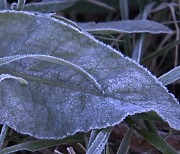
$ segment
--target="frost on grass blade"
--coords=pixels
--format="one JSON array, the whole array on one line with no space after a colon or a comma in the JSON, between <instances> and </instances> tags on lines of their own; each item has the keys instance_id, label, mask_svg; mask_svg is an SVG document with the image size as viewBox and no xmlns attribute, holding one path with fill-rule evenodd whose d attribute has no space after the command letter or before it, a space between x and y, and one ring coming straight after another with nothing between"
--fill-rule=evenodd
<instances>
[{"instance_id":1,"label":"frost on grass blade","mask_svg":"<svg viewBox=\"0 0 180 154\"><path fill-rule=\"evenodd\" d=\"M0 88L0 123L6 124L17 131L24 134L28 134L37 138L46 139L59 139L74 134L79 131L88 131L91 129L99 129L118 124L127 116L143 112L154 111L174 129L180 130L180 107L174 96L168 93L166 89L157 79L141 66L135 62L123 56L122 54L98 41L90 35L71 26L61 21L39 14L36 15L24 12L0 11L0 39L4 41L0 41L0 57L3 57L26 54L38 54L49 55L63 59L81 68L91 74L102 87L106 94L103 94L79 72L64 65L60 66L51 62L45 61L41 61L31 58L22 59L17 61L0 66L0 73L11 74L27 80L29 84L25 86L17 82L13 82L9 79L2 82Z\"/></svg>"},{"instance_id":2,"label":"frost on grass blade","mask_svg":"<svg viewBox=\"0 0 180 154\"><path fill-rule=\"evenodd\" d=\"M180 66L178 66L168 72L159 77L158 80L164 84L162 85L167 85L179 79L180 79Z\"/></svg>"},{"instance_id":3,"label":"frost on grass blade","mask_svg":"<svg viewBox=\"0 0 180 154\"><path fill-rule=\"evenodd\" d=\"M125 33L141 33L146 32L155 34L162 33L172 33L172 31L167 27L159 23L149 20L124 20L122 21L117 21L103 22L97 23L97 24L93 22L83 23L78 23L77 25L87 31L93 33L99 33L97 34L104 33L112 33L110 34L122 32Z\"/></svg>"}]
</instances>

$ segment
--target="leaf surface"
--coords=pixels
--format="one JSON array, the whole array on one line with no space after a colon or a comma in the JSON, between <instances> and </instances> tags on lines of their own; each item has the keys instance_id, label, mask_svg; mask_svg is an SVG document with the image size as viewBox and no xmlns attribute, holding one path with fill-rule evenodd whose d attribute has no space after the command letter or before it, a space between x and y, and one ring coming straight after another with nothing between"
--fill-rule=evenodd
<instances>
[{"instance_id":1,"label":"leaf surface","mask_svg":"<svg viewBox=\"0 0 180 154\"><path fill-rule=\"evenodd\" d=\"M91 129L99 129L118 124L127 116L143 112L154 111L174 129L180 130L180 107L173 95L168 93L165 87L147 70L135 62L123 56L121 53L97 40L87 32L81 31L61 21L39 14L34 14L25 12L3 11L0 14L0 41L0 58L5 57L19 55L37 54L48 55L63 59L88 72L102 88L105 94L95 87L90 80L87 80L80 72L65 65L59 65L48 61L44 59L36 59L28 58L22 59L0 66L0 74L9 74L20 77L30 83L26 85L10 80L5 80L1 83L0 90L0 123L5 124L21 133L30 135L42 139L60 139L73 134L79 131L87 132Z\"/></svg>"},{"instance_id":2,"label":"leaf surface","mask_svg":"<svg viewBox=\"0 0 180 154\"><path fill-rule=\"evenodd\" d=\"M29 11L44 12L54 12L63 10L68 8L75 4L78 1L76 0L43 0L42 2L32 3L27 4L24 6L24 10Z\"/></svg>"},{"instance_id":3,"label":"leaf surface","mask_svg":"<svg viewBox=\"0 0 180 154\"><path fill-rule=\"evenodd\" d=\"M85 30L94 34L99 33L97 34L106 33L112 33L110 34L122 32L125 33L141 33L146 32L155 34L162 33L172 33L172 31L167 27L159 23L149 20L123 20L119 21L101 22L97 23L93 22L82 23L78 23L77 25Z\"/></svg>"}]
</instances>

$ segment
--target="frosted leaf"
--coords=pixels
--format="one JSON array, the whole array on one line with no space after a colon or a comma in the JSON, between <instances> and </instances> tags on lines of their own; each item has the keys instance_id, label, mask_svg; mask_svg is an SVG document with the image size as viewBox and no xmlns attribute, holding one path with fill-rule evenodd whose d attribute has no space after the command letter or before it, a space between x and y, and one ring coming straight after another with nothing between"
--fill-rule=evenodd
<instances>
[{"instance_id":1,"label":"frosted leaf","mask_svg":"<svg viewBox=\"0 0 180 154\"><path fill-rule=\"evenodd\" d=\"M97 24L93 22L83 23L76 24L85 30L92 33L117 33L121 32L126 33L139 33L146 32L155 34L162 33L172 33L172 31L170 29L163 25L159 23L149 20L120 20L122 21L117 21L103 22L97 23Z\"/></svg>"},{"instance_id":2,"label":"frosted leaf","mask_svg":"<svg viewBox=\"0 0 180 154\"><path fill-rule=\"evenodd\" d=\"M46 139L60 139L73 134L79 131L88 131L91 129L99 129L118 124L127 116L143 112L154 111L174 129L180 130L180 107L177 101L171 93L170 95L164 86L147 70L135 62L125 57L120 53L114 49L98 41L92 36L85 32L79 30L61 21L39 14L33 14L25 12L3 11L0 14L0 41L0 58L4 57L18 55L36 54L49 55L63 59L81 68L93 76L105 93L103 94L88 80L78 71L64 65L61 66L47 61L29 58L19 60L0 66L0 74L9 74L20 77L26 80L29 84L25 85L9 80L5 80L1 83L0 90L0 123L5 124L19 132L24 134L28 134L37 138Z\"/></svg>"},{"instance_id":3,"label":"frosted leaf","mask_svg":"<svg viewBox=\"0 0 180 154\"><path fill-rule=\"evenodd\" d=\"M24 10L28 11L43 12L54 12L66 9L70 7L76 3L78 1L76 0L42 0L41 2L31 3L25 5L23 9Z\"/></svg>"}]
</instances>

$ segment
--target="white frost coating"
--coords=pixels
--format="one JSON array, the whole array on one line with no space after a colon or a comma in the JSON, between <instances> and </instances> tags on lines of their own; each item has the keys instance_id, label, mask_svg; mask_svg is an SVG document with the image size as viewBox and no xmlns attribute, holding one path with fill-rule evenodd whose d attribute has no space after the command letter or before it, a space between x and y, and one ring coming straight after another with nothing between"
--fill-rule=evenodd
<instances>
[{"instance_id":1,"label":"white frost coating","mask_svg":"<svg viewBox=\"0 0 180 154\"><path fill-rule=\"evenodd\" d=\"M26 58L33 58L37 59L44 60L59 64L65 65L69 67L74 69L89 79L90 82L95 85L96 88L100 90L103 94L105 94L101 86L96 80L93 76L83 69L78 66L63 59L52 56L47 55L35 54L31 54L27 55L18 55L6 57L0 58L0 66L6 64L11 63L11 62Z\"/></svg>"},{"instance_id":2,"label":"white frost coating","mask_svg":"<svg viewBox=\"0 0 180 154\"><path fill-rule=\"evenodd\" d=\"M129 58L130 57L126 57L119 51L118 51L109 45L105 44L104 43L99 41L100 40L95 39L95 37L90 34L89 33L84 31L80 31L80 30L66 23L53 18L53 20L71 28L80 33L85 35L95 42L96 43L100 44L101 45L108 48L113 51L118 55L121 57L122 57L129 61L134 63L141 69L147 72L147 74L151 76L154 79L155 83L159 84L161 88L162 88L168 93L172 96L175 101L175 103L179 105L178 101L173 94L168 92L167 88L160 82L157 79L149 70L146 70L148 69L144 67L135 61ZM137 112L133 113L134 114L130 113L127 113L127 114L124 118L129 115L133 115L137 113ZM173 127L170 122L169 120L168 122L171 127ZM138 112L138 113L145 112L149 112L147 111L143 110L145 111ZM162 115L160 116L166 121L164 118L166 118ZM153 109L149 109L150 112ZM123 120L123 118L120 122L119 120L119 123ZM50 19L52 19L51 17ZM116 124L118 124L117 122ZM92 129L94 129L93 127Z\"/></svg>"},{"instance_id":3,"label":"white frost coating","mask_svg":"<svg viewBox=\"0 0 180 154\"><path fill-rule=\"evenodd\" d=\"M78 26L83 28L84 29L89 32L99 33L104 32L117 33L121 32L126 33L142 33L147 32L155 34L164 33L172 33L172 30L171 30L163 25L162 25L159 23L149 20L127 20L125 21L118 21L102 22L96 23L92 22L82 23L77 23ZM139 26L140 24L141 26L141 27ZM125 26L126 25L128 26Z\"/></svg>"},{"instance_id":4,"label":"white frost coating","mask_svg":"<svg viewBox=\"0 0 180 154\"><path fill-rule=\"evenodd\" d=\"M104 149L108 139L111 132L112 128L108 128L104 129L103 131L103 129L100 131L91 145L88 149L86 153L87 154L101 154L103 150Z\"/></svg>"},{"instance_id":5,"label":"white frost coating","mask_svg":"<svg viewBox=\"0 0 180 154\"><path fill-rule=\"evenodd\" d=\"M179 79L180 79L180 66L177 66L177 67L164 74L157 79L165 85L167 85Z\"/></svg>"},{"instance_id":6,"label":"white frost coating","mask_svg":"<svg viewBox=\"0 0 180 154\"><path fill-rule=\"evenodd\" d=\"M6 79L14 79L18 81L19 83L24 84L28 84L28 82L22 78L21 77L17 77L9 74L1 74L0 77L0 82L1 82Z\"/></svg>"},{"instance_id":7,"label":"white frost coating","mask_svg":"<svg viewBox=\"0 0 180 154\"><path fill-rule=\"evenodd\" d=\"M64 97L68 100L62 102L67 104L64 109L70 109L78 107L78 100L76 97L82 98L79 102L85 106L80 106L82 112L83 111L88 108L92 109L87 111L90 111L94 109L92 108L94 102L95 107L98 107L92 112L94 113L97 112L99 117L100 112L95 111L102 107L100 106L104 106L103 111L107 111L108 110L113 112L118 112L122 111L122 116L118 116L114 122L110 120L106 122L106 121L111 115L110 116L105 114L101 115L105 117L105 119L101 119L102 121L95 119L97 123L93 123L93 120L90 121L91 125L87 127L81 127L83 126L78 124L82 122L79 120L79 122L73 130L67 131L63 130L64 132L65 133L61 134L60 138L66 137L68 135L72 135L76 133L78 131L87 131L91 129L96 129L105 128L108 126L113 126L121 122L125 117L129 115L133 115L136 113L146 112L151 111L155 111L155 108L160 110L161 111L162 110L158 108L158 102L152 102L150 98L149 101L148 99L149 103L145 101L143 105L142 102L136 102L139 100L134 100L135 104L133 106L133 99L132 101L132 105L131 107L131 102L129 103L126 100L123 104L123 100L114 98L110 95L108 100L108 96L101 95L99 94L97 98L95 93L95 95L88 95L85 90L85 94L78 91L72 91L71 89L67 89L72 95L73 93L77 94L70 99L69 100L68 95L64 96L59 94L64 93L69 94L61 87L57 93L54 94L59 95L61 95L59 97ZM39 138L56 139L60 137L55 136L55 134L43 134L32 132L27 129L22 129L20 130L14 123L9 126L23 133L35 136L35 137ZM146 75L150 74L149 78L153 77L152 83L153 83L159 88L160 83L157 80L153 75L144 68L137 63L133 61L126 57L125 59L127 63L132 62L130 66L134 66L135 69L137 64L137 70L144 73L142 75ZM97 41L92 37L88 34L85 33L81 31L75 30L77 31L88 37L93 41L104 47L106 47L117 54L120 58L124 56L123 55L114 49L111 48L102 43ZM170 119L171 118L167 117L168 121L167 122L173 127L179 129L179 126L175 123L171 123ZM47 102L49 103L53 105L58 98L53 95L49 96L43 97L44 98L49 97L53 99L54 103L52 104L52 102ZM43 84L37 84L37 85L33 83L33 85L32 90L42 85ZM57 107L56 111L54 109L53 113L54 113L59 110L61 106L55 106ZM135 94L131 96L129 95L128 97L136 98L134 97L138 96ZM70 122L74 119L72 119L70 115L70 120L69 118L66 120ZM86 113L89 114L89 118L93 117L92 113ZM160 113L164 115L164 116L165 117L161 116L166 119L166 115L162 112ZM160 103L160 107L162 108L164 103ZM43 92L38 94L40 95L46 94L42 91ZM167 102L169 106L171 106L171 102L168 102ZM174 101L172 101L172 103L176 104L177 102L173 100ZM78 116L80 112L79 111L77 115L77 119L79 119ZM74 109L72 113L76 112L78 112ZM98 125L99 123L103 123L103 125ZM37 90L41 91L41 87ZM91 98L92 96L92 101L87 97ZM48 88L47 89L53 88L52 86ZM61 118L66 119L66 116ZM145 106L149 104L151 104L147 107ZM77 123L77 121L75 117L74 121L76 121ZM60 121L58 121L59 126L60 125ZM126 108L126 104L129 104L127 107ZM46 91L46 88L42 90ZM171 101L172 99L171 97L169 101ZM115 106L111 105L115 103ZM64 112L62 110L58 112ZM82 65L77 64L81 67ZM71 101L71 104L68 102ZM59 21L56 22L60 23ZM106 80L103 81L106 82ZM95 105L98 104L98 106ZM110 104L110 106L107 105ZM74 123L71 124L74 125ZM107 110L105 109L108 108Z\"/></svg>"},{"instance_id":8,"label":"white frost coating","mask_svg":"<svg viewBox=\"0 0 180 154\"><path fill-rule=\"evenodd\" d=\"M100 40L95 39L95 37L89 33L85 31L78 29L69 24L54 18L48 16L47 18L55 21L56 22L66 26L80 33L85 35L90 38L90 39L96 43L101 45L107 47L112 50L116 53L118 53L116 54L122 57L126 57L119 51L118 51L109 45L99 41ZM12 13L10 12L14 13L19 14L17 13L21 14L21 13L33 16L45 17L40 13L35 14L30 12L20 11L17 12L17 11L8 10L4 10L0 12L4 13L2 12L7 13L7 12Z\"/></svg>"}]
</instances>

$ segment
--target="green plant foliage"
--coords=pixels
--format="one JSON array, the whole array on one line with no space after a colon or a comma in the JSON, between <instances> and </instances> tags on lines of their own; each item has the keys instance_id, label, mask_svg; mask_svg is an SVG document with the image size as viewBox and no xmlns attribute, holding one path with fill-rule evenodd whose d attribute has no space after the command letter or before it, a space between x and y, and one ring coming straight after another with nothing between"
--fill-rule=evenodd
<instances>
[{"instance_id":1,"label":"green plant foliage","mask_svg":"<svg viewBox=\"0 0 180 154\"><path fill-rule=\"evenodd\" d=\"M6 0L1 0L0 3L0 10L3 10L7 8Z\"/></svg>"},{"instance_id":2,"label":"green plant foliage","mask_svg":"<svg viewBox=\"0 0 180 154\"><path fill-rule=\"evenodd\" d=\"M56 19L36 13L36 14L24 12L8 11L2 11L0 14L0 39L4 41L0 43L0 57L4 57L27 54L43 54L63 59L88 72L98 83L103 88L104 94L98 89L78 71L64 65L59 65L45 61L45 59L40 60L31 58L21 59L1 66L0 73L9 74L20 77L26 80L29 84L25 85L10 80L6 80L1 83L0 96L0 123L5 124L21 133L26 134L42 139L60 139L80 131L86 132L92 129L101 129L118 124L128 116L143 112L154 111L174 129L180 130L180 107L177 101L172 94L169 94L165 87L148 71L137 63L125 57L119 52L112 48L98 41L91 35Z\"/></svg>"},{"instance_id":3,"label":"green plant foliage","mask_svg":"<svg viewBox=\"0 0 180 154\"><path fill-rule=\"evenodd\" d=\"M150 54L141 60L141 62L142 64L151 60L154 58L157 58L162 55L166 52L167 52L174 47L180 44L180 40L178 40L173 42L172 42L166 45L162 48L157 51L154 52Z\"/></svg>"},{"instance_id":4,"label":"green plant foliage","mask_svg":"<svg viewBox=\"0 0 180 154\"><path fill-rule=\"evenodd\" d=\"M107 127L109 128L103 129L98 133L96 137L93 141L91 145L89 147L87 151L87 154L91 154L93 153L98 154L102 153L103 149L104 149L110 134L112 130L112 127Z\"/></svg>"},{"instance_id":5,"label":"green plant foliage","mask_svg":"<svg viewBox=\"0 0 180 154\"><path fill-rule=\"evenodd\" d=\"M69 62L60 58L55 57L46 55L36 54L31 54L29 55L19 55L11 56L0 58L0 66L6 64L10 63L11 62L26 58L33 58L47 61L58 64L63 65L64 65L71 68L71 69L75 70L81 74L82 74L82 76L86 77L91 83L95 85L95 87L101 91L103 93L104 93L101 86L98 83L93 76L92 76L87 72L81 68L76 65ZM22 79L17 77L11 76L7 74L3 74L3 75L0 75L0 77L2 76L2 81L5 78L13 78L18 80L22 83L24 83L26 82ZM1 77L0 80L1 82Z\"/></svg>"},{"instance_id":6,"label":"green plant foliage","mask_svg":"<svg viewBox=\"0 0 180 154\"><path fill-rule=\"evenodd\" d=\"M78 23L77 25L85 30L94 34L109 33L111 34L123 32L124 33L139 33L146 32L155 34L162 33L172 33L172 31L168 28L163 25L153 21L147 20L122 20L120 21L116 21L104 22L97 23L97 24L93 22L82 23Z\"/></svg>"},{"instance_id":7,"label":"green plant foliage","mask_svg":"<svg viewBox=\"0 0 180 154\"><path fill-rule=\"evenodd\" d=\"M130 146L130 143L133 131L133 128L130 128L125 135L123 139L117 152L117 154L126 154L127 153Z\"/></svg>"},{"instance_id":8,"label":"green plant foliage","mask_svg":"<svg viewBox=\"0 0 180 154\"><path fill-rule=\"evenodd\" d=\"M23 10L26 0L18 0L17 9L19 11Z\"/></svg>"},{"instance_id":9,"label":"green plant foliage","mask_svg":"<svg viewBox=\"0 0 180 154\"><path fill-rule=\"evenodd\" d=\"M168 144L165 140L157 135L150 132L141 127L135 126L136 131L138 131L138 133L142 135L144 138L158 149L164 154L177 154L177 153L174 148L173 148L169 145Z\"/></svg>"},{"instance_id":10,"label":"green plant foliage","mask_svg":"<svg viewBox=\"0 0 180 154\"><path fill-rule=\"evenodd\" d=\"M179 79L180 79L180 66L177 67L164 74L157 79L160 81L165 85L167 85Z\"/></svg>"},{"instance_id":11,"label":"green plant foliage","mask_svg":"<svg viewBox=\"0 0 180 154\"><path fill-rule=\"evenodd\" d=\"M8 147L0 150L0 153L2 154L6 154L10 153L10 154L15 152L25 150L29 151L34 152L38 150L40 150L50 147L62 144L65 144L73 142L79 142L83 141L83 138L78 136L72 136L74 137L69 137L59 140L39 140L31 141L15 145L15 146Z\"/></svg>"},{"instance_id":12,"label":"green plant foliage","mask_svg":"<svg viewBox=\"0 0 180 154\"><path fill-rule=\"evenodd\" d=\"M24 10L29 11L44 12L53 12L63 10L68 8L75 4L78 0L44 0L41 2L37 3L33 3L27 4L24 6Z\"/></svg>"}]
</instances>

